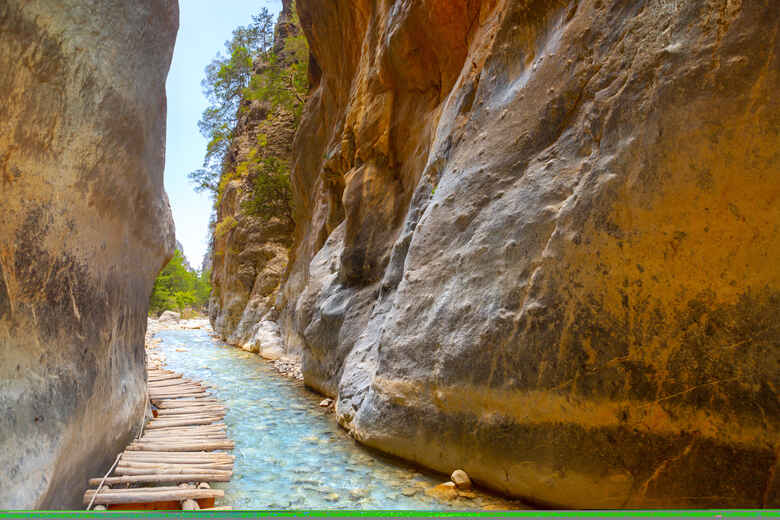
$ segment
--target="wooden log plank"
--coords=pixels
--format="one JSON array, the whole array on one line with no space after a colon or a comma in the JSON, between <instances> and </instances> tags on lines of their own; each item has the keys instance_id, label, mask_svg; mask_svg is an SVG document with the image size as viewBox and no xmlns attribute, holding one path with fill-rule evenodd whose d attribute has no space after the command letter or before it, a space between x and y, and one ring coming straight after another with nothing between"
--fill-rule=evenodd
<instances>
[{"instance_id":1,"label":"wooden log plank","mask_svg":"<svg viewBox=\"0 0 780 520\"><path fill-rule=\"evenodd\" d=\"M150 462L138 460L133 460L120 458L117 467L122 468L175 468L184 465L191 465L179 461L171 462ZM232 465L234 461L218 461L200 462L196 464L205 469L209 466L217 466ZM213 469L226 469L224 468L210 468Z\"/></svg>"},{"instance_id":2,"label":"wooden log plank","mask_svg":"<svg viewBox=\"0 0 780 520\"><path fill-rule=\"evenodd\" d=\"M182 435L168 436L146 436L142 439L142 443L145 444L154 442L159 443L182 442L182 441L190 443L194 441L226 441L231 440L224 434L215 433L217 434Z\"/></svg>"},{"instance_id":3,"label":"wooden log plank","mask_svg":"<svg viewBox=\"0 0 780 520\"><path fill-rule=\"evenodd\" d=\"M230 442L229 438L225 436L194 436L190 437L165 438L151 439L147 439L144 443L136 444L139 446L151 446L155 444L166 445L173 443L186 443L190 444L201 443L226 442Z\"/></svg>"},{"instance_id":4,"label":"wooden log plank","mask_svg":"<svg viewBox=\"0 0 780 520\"><path fill-rule=\"evenodd\" d=\"M176 452L179 451L198 451L202 450L206 451L232 449L236 446L234 444L231 440L230 442L201 443L185 444L163 444L155 443L148 445L138 445L128 446L127 450L134 451L143 451L147 450Z\"/></svg>"},{"instance_id":5,"label":"wooden log plank","mask_svg":"<svg viewBox=\"0 0 780 520\"><path fill-rule=\"evenodd\" d=\"M176 374L160 374L158 375L147 375L147 381L150 382L177 381L175 380L184 379L183 376Z\"/></svg>"},{"instance_id":6,"label":"wooden log plank","mask_svg":"<svg viewBox=\"0 0 780 520\"><path fill-rule=\"evenodd\" d=\"M162 474L169 475L176 475L191 474L196 472L200 474L207 474L214 477L232 477L232 468L218 469L206 469L192 466L187 468L176 468L172 469L156 468L123 468L115 471L115 476L129 476L158 475Z\"/></svg>"},{"instance_id":7,"label":"wooden log plank","mask_svg":"<svg viewBox=\"0 0 780 520\"><path fill-rule=\"evenodd\" d=\"M205 393L205 389L199 386L191 385L175 385L177 386L160 388L148 387L150 393L181 393L187 395L198 393Z\"/></svg>"},{"instance_id":8,"label":"wooden log plank","mask_svg":"<svg viewBox=\"0 0 780 520\"><path fill-rule=\"evenodd\" d=\"M199 465L193 464L182 464L167 466L137 467L130 467L120 466L114 471L115 475L145 475L162 474L175 475L197 473L210 474L215 476L232 474L233 468L232 464L203 464Z\"/></svg>"},{"instance_id":9,"label":"wooden log plank","mask_svg":"<svg viewBox=\"0 0 780 520\"><path fill-rule=\"evenodd\" d=\"M175 421L152 421L145 427L150 430L168 427L199 425L207 425L219 421L219 418L204 418L202 419L194 419Z\"/></svg>"},{"instance_id":10,"label":"wooden log plank","mask_svg":"<svg viewBox=\"0 0 780 520\"><path fill-rule=\"evenodd\" d=\"M196 489L193 487L183 487L180 485L175 486L161 486L130 488L101 488L97 495L108 494L117 494L140 493L144 493L150 491L161 492L172 491L180 489ZM96 490L94 489L88 489L85 493L94 494Z\"/></svg>"},{"instance_id":11,"label":"wooden log plank","mask_svg":"<svg viewBox=\"0 0 780 520\"><path fill-rule=\"evenodd\" d=\"M179 433L183 434L190 433L217 432L222 431L226 431L226 424L219 422L221 423L215 423L208 425L203 425L191 427L169 427L159 428L151 431L157 432L174 433Z\"/></svg>"},{"instance_id":12,"label":"wooden log plank","mask_svg":"<svg viewBox=\"0 0 780 520\"><path fill-rule=\"evenodd\" d=\"M173 453L161 451L159 452L148 451L144 452L132 451L126 451L122 453L122 458L127 457L150 457L157 456L175 458L186 458L199 457L211 459L214 458L227 458L234 459L236 456L228 453L220 453L201 451L179 452Z\"/></svg>"},{"instance_id":13,"label":"wooden log plank","mask_svg":"<svg viewBox=\"0 0 780 520\"><path fill-rule=\"evenodd\" d=\"M144 433L144 438L149 437L172 436L179 435L194 434L207 433L211 434L216 433L225 433L225 429L206 429L199 431L194 430L190 431L168 431L171 429L163 423L159 423L161 426L157 428L152 428ZM221 418L213 418L211 424L220 424Z\"/></svg>"},{"instance_id":14,"label":"wooden log plank","mask_svg":"<svg viewBox=\"0 0 780 520\"><path fill-rule=\"evenodd\" d=\"M212 415L222 417L226 416L226 411L214 408L215 409L204 408L177 408L163 414L161 409L158 412L157 418L162 419L175 419L179 416L184 416L202 414Z\"/></svg>"},{"instance_id":15,"label":"wooden log plank","mask_svg":"<svg viewBox=\"0 0 780 520\"><path fill-rule=\"evenodd\" d=\"M200 457L192 455L188 455L185 457L175 457L180 453L174 453L166 452L163 454L156 454L148 457L144 457L148 452L129 452L143 455L140 457L126 457L123 455L120 460L123 462L153 462L167 464L202 464L217 463L222 464L229 463L233 463L235 457L224 453L215 453L215 455L225 455L225 457Z\"/></svg>"},{"instance_id":16,"label":"wooden log plank","mask_svg":"<svg viewBox=\"0 0 780 520\"><path fill-rule=\"evenodd\" d=\"M218 404L217 398L209 397L205 398L175 399L151 399L158 402L153 404L161 409L179 408L184 407L201 406L205 404Z\"/></svg>"},{"instance_id":17,"label":"wooden log plank","mask_svg":"<svg viewBox=\"0 0 780 520\"><path fill-rule=\"evenodd\" d=\"M174 500L180 501L189 498L193 499L208 498L220 498L224 496L224 491L217 489L191 489L185 488L172 490L156 491L152 488L143 488L143 492L137 491L121 493L98 493L95 499L95 503L104 505L115 504L140 503ZM86 492L84 496L84 503L88 504L94 494L94 490Z\"/></svg>"},{"instance_id":18,"label":"wooden log plank","mask_svg":"<svg viewBox=\"0 0 780 520\"><path fill-rule=\"evenodd\" d=\"M180 458L182 459L170 458L161 459L157 456L155 460L140 458L123 458L122 461L123 468L125 463L131 464L140 462L161 464L189 466L197 466L199 465L206 466L210 464L225 465L230 465L234 463L234 460L228 459L213 459L191 458Z\"/></svg>"},{"instance_id":19,"label":"wooden log plank","mask_svg":"<svg viewBox=\"0 0 780 520\"><path fill-rule=\"evenodd\" d=\"M147 382L148 386L160 387L179 386L196 386L201 387L202 383L198 381L192 380L185 378L174 380L152 381Z\"/></svg>"},{"instance_id":20,"label":"wooden log plank","mask_svg":"<svg viewBox=\"0 0 780 520\"><path fill-rule=\"evenodd\" d=\"M123 457L118 460L120 460L119 465L122 466L134 465L143 463L147 467L151 467L169 464L179 464L179 461L169 461L159 462L135 459L131 457ZM203 462L201 464L232 464L233 460L222 459ZM216 441L224 444L231 441ZM206 441L213 444L215 441ZM131 450L134 451L146 451L144 450Z\"/></svg>"},{"instance_id":21,"label":"wooden log plank","mask_svg":"<svg viewBox=\"0 0 780 520\"><path fill-rule=\"evenodd\" d=\"M205 391L206 389L202 385L194 383L179 383L177 384L163 385L147 384L147 388L151 391L161 392L161 391L184 390L198 390Z\"/></svg>"},{"instance_id":22,"label":"wooden log plank","mask_svg":"<svg viewBox=\"0 0 780 520\"><path fill-rule=\"evenodd\" d=\"M124 452L119 460L123 462L126 461L167 463L171 462L175 463L202 462L206 463L215 462L231 462L235 460L235 456L227 453L193 452L178 452L174 453L168 452L145 452L136 451L132 452Z\"/></svg>"},{"instance_id":23,"label":"wooden log plank","mask_svg":"<svg viewBox=\"0 0 780 520\"><path fill-rule=\"evenodd\" d=\"M150 399L153 405L159 409L166 409L197 406L201 406L204 404L217 404L216 398L210 397L197 397L186 399L181 398L171 399Z\"/></svg>"},{"instance_id":24,"label":"wooden log plank","mask_svg":"<svg viewBox=\"0 0 780 520\"><path fill-rule=\"evenodd\" d=\"M216 475L222 475L233 471L233 464L232 463L216 464L203 463L195 464L184 464L154 465L147 467L134 467L137 465L125 466L118 466L115 472L116 475L138 475L161 474L169 474L174 475L196 473L206 473Z\"/></svg>"},{"instance_id":25,"label":"wooden log plank","mask_svg":"<svg viewBox=\"0 0 780 520\"><path fill-rule=\"evenodd\" d=\"M191 413L187 410L207 410L212 409L214 403L203 403L195 402L194 405L191 401L182 406L173 406L162 408L157 408L158 416L160 413L170 415L176 415L178 411L182 410L186 413ZM224 411L228 411L225 408Z\"/></svg>"},{"instance_id":26,"label":"wooden log plank","mask_svg":"<svg viewBox=\"0 0 780 520\"><path fill-rule=\"evenodd\" d=\"M219 420L223 418L224 414L205 412L193 412L186 414L180 414L169 416L159 416L150 422L158 422L186 420L202 418L213 418Z\"/></svg>"},{"instance_id":27,"label":"wooden log plank","mask_svg":"<svg viewBox=\"0 0 780 520\"><path fill-rule=\"evenodd\" d=\"M207 481L214 482L227 482L231 480L231 475L217 475L202 473L185 473L177 475L161 474L139 475L130 475L111 477L106 478L106 484L110 485L133 484L156 483L195 482ZM99 485L102 478L89 479L89 485L94 486Z\"/></svg>"},{"instance_id":28,"label":"wooden log plank","mask_svg":"<svg viewBox=\"0 0 780 520\"><path fill-rule=\"evenodd\" d=\"M158 409L158 413L162 413L164 415L173 415L186 413L190 413L196 411L210 411L222 413L226 413L227 408L223 406L209 403L195 403L188 406Z\"/></svg>"},{"instance_id":29,"label":"wooden log plank","mask_svg":"<svg viewBox=\"0 0 780 520\"><path fill-rule=\"evenodd\" d=\"M172 393L159 394L157 393L149 392L149 398L154 404L154 401L175 399L190 398L207 398L211 395L203 391L196 393L180 393L182 392Z\"/></svg>"},{"instance_id":30,"label":"wooden log plank","mask_svg":"<svg viewBox=\"0 0 780 520\"><path fill-rule=\"evenodd\" d=\"M153 424L162 425L170 424L175 425L180 423L189 421L208 420L212 422L217 422L221 421L225 418L222 416L207 414L190 414L188 415L174 416L170 417L156 418L149 422L149 425Z\"/></svg>"},{"instance_id":31,"label":"wooden log plank","mask_svg":"<svg viewBox=\"0 0 780 520\"><path fill-rule=\"evenodd\" d=\"M177 461L168 461L159 463L144 461L132 461L128 460L117 465L117 469L122 470L128 470L132 469L143 470L153 470L157 469L164 470L184 470L184 472L193 472L194 467L204 471L230 471L233 466L233 461L205 461L201 462L195 461L191 462Z\"/></svg>"},{"instance_id":32,"label":"wooden log plank","mask_svg":"<svg viewBox=\"0 0 780 520\"><path fill-rule=\"evenodd\" d=\"M149 393L150 399L170 399L184 397L188 397L207 396L209 395L206 391L202 390L179 390L168 392L161 392L150 390Z\"/></svg>"},{"instance_id":33,"label":"wooden log plank","mask_svg":"<svg viewBox=\"0 0 780 520\"><path fill-rule=\"evenodd\" d=\"M224 423L220 422L216 422L204 425L186 426L166 426L150 430L146 433L155 434L180 434L203 433L217 433L226 431L226 427Z\"/></svg>"},{"instance_id":34,"label":"wooden log plank","mask_svg":"<svg viewBox=\"0 0 780 520\"><path fill-rule=\"evenodd\" d=\"M167 373L147 373L147 381L167 381L179 379L183 379L183 376L181 374Z\"/></svg>"},{"instance_id":35,"label":"wooden log plank","mask_svg":"<svg viewBox=\"0 0 780 520\"><path fill-rule=\"evenodd\" d=\"M161 423L166 421L170 421L187 420L194 418L212 418L216 421L223 421L225 418L225 414L207 414L185 414L165 416L160 416L156 418L156 421Z\"/></svg>"},{"instance_id":36,"label":"wooden log plank","mask_svg":"<svg viewBox=\"0 0 780 520\"><path fill-rule=\"evenodd\" d=\"M146 435L137 442L143 444L151 442L157 442L181 439L206 438L220 438L229 439L225 432L216 431L212 432L191 433L187 434L182 433L158 435L150 434ZM165 430L151 430L151 432L163 431Z\"/></svg>"}]
</instances>

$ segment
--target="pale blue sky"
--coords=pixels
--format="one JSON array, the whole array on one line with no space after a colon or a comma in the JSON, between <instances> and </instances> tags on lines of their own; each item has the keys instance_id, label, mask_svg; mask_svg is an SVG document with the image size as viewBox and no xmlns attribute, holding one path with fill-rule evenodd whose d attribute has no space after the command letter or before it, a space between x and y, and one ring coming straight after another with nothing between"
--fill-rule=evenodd
<instances>
[{"instance_id":1,"label":"pale blue sky","mask_svg":"<svg viewBox=\"0 0 780 520\"><path fill-rule=\"evenodd\" d=\"M197 122L207 105L200 83L204 76L204 69L219 51L224 54L224 42L230 39L233 29L251 22L251 16L265 6L276 16L281 7L281 0L180 0L180 25L167 84L167 133L165 179L165 187L169 197L176 227L177 239L182 243L185 255L193 267L199 268L208 243L208 220L212 204L207 193L195 193L192 184L187 177L188 173L201 167L207 142L199 133Z\"/></svg>"}]
</instances>

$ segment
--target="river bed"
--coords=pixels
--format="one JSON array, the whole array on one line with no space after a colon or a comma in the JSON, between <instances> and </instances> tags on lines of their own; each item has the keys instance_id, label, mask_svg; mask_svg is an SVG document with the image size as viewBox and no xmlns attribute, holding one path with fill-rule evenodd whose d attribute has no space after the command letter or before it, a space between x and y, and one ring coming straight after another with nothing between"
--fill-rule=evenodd
<instances>
[{"instance_id":1,"label":"river bed","mask_svg":"<svg viewBox=\"0 0 780 520\"><path fill-rule=\"evenodd\" d=\"M337 424L334 416L318 406L323 397L307 389L301 383L279 375L269 363L258 356L214 340L206 330L162 330L155 335L160 341L158 349L166 358L168 368L212 385L211 392L229 408L225 420L228 436L236 443L234 473L231 482L214 485L225 490L224 504L239 509L394 509L433 510L503 508L508 505L500 499L480 494L471 499L459 498L453 501L443 501L426 494L426 490L447 480L446 476L422 471L394 458L386 457L355 442Z\"/></svg>"}]
</instances>

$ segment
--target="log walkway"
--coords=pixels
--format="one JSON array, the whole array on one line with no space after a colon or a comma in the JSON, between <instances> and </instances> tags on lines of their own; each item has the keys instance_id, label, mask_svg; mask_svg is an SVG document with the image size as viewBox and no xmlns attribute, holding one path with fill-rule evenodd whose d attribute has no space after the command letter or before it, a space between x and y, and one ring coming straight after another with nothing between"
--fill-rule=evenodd
<instances>
[{"instance_id":1,"label":"log walkway","mask_svg":"<svg viewBox=\"0 0 780 520\"><path fill-rule=\"evenodd\" d=\"M209 483L230 481L235 456L217 450L233 450L234 444L227 436L224 421L225 407L207 392L204 384L158 366L149 365L147 369L149 398L153 407L154 418L145 426L140 437L134 440L117 458L107 476L89 479L90 488L85 492L83 500L88 509L94 505L94 509L231 509L228 507L214 507L215 500L224 496L224 491L211 488Z\"/></svg>"}]
</instances>

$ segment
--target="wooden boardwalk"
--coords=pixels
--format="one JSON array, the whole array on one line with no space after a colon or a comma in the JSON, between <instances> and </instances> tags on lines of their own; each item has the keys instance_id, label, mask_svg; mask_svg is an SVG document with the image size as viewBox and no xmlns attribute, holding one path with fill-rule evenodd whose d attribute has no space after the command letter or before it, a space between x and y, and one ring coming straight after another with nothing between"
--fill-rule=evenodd
<instances>
[{"instance_id":1,"label":"wooden boardwalk","mask_svg":"<svg viewBox=\"0 0 780 520\"><path fill-rule=\"evenodd\" d=\"M83 496L84 504L95 509L231 509L227 507L214 508L215 499L224 497L224 491L211 488L209 483L230 481L235 456L216 450L232 450L235 444L228 439L224 422L225 407L206 391L205 385L163 368L149 365L148 370L148 390L154 417L144 428L140 437L132 442L118 457L107 476L90 479L90 487Z\"/></svg>"}]
</instances>

